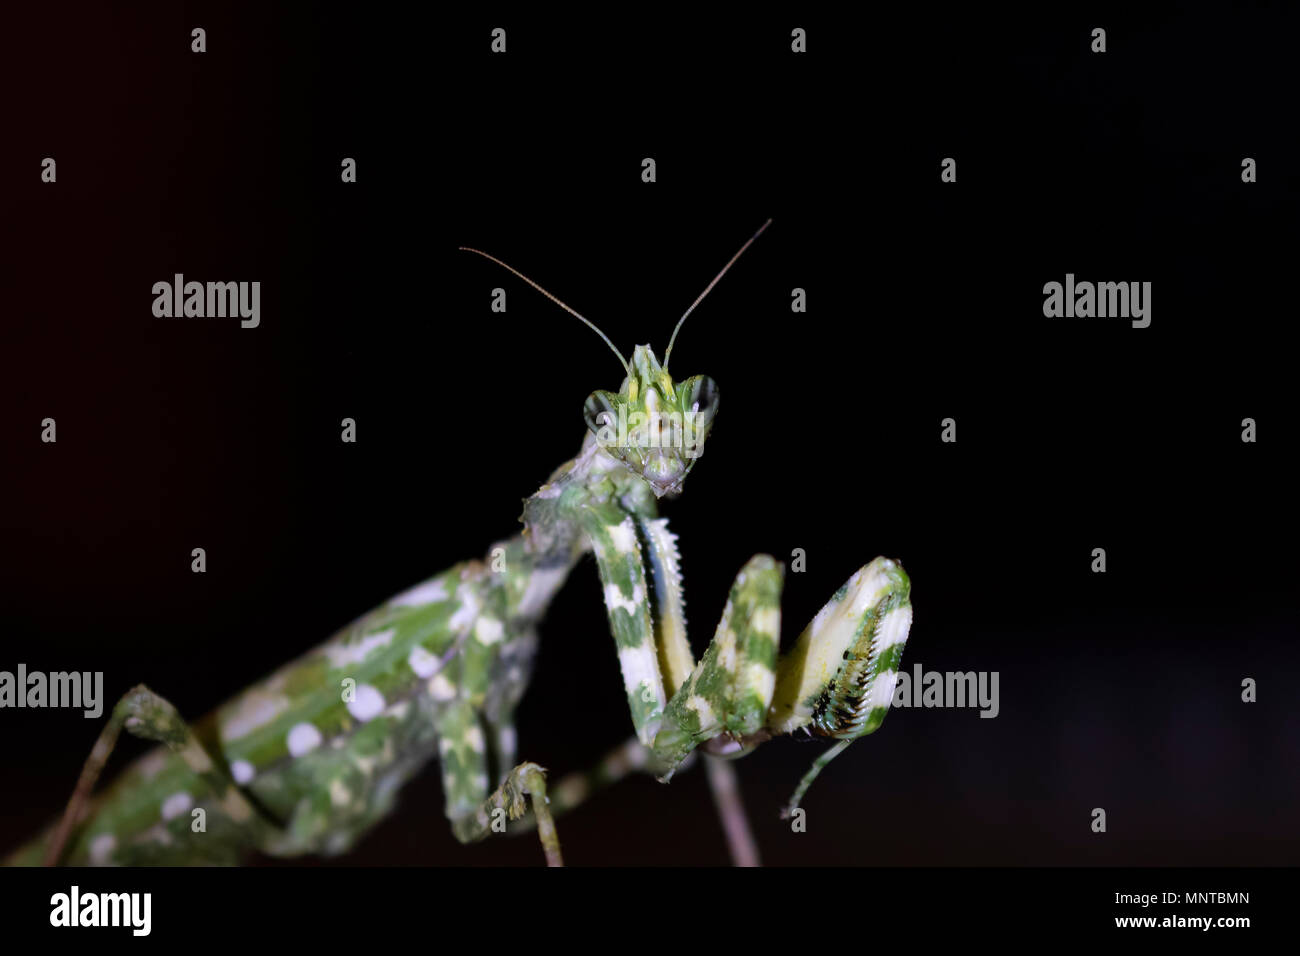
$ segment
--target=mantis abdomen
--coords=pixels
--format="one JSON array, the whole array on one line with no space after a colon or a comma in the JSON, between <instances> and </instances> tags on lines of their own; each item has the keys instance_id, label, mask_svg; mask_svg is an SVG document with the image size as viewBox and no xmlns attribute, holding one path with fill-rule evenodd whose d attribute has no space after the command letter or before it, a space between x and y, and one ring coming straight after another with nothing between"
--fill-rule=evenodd
<instances>
[{"instance_id":1,"label":"mantis abdomen","mask_svg":"<svg viewBox=\"0 0 1300 956\"><path fill-rule=\"evenodd\" d=\"M208 774L197 772L185 741L159 747L138 759L86 807L60 859L60 863L142 865L235 862L250 849L280 855L343 853L391 810L399 787L435 757L441 756L449 817L471 814L490 789L488 772L505 773L514 757L510 715L530 676L534 644L532 625L564 578L557 572L533 580L520 538L493 549L503 571L494 574L485 562L464 562L391 599L307 654L244 691L192 726L193 741L213 765ZM12 856L10 863L40 863L53 829Z\"/></svg>"}]
</instances>

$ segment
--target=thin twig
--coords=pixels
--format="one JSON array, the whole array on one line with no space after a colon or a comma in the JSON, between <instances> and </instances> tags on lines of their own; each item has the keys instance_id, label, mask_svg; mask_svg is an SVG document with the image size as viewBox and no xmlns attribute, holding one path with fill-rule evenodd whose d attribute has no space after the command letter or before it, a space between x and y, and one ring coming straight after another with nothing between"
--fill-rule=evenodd
<instances>
[{"instance_id":1,"label":"thin twig","mask_svg":"<svg viewBox=\"0 0 1300 956\"><path fill-rule=\"evenodd\" d=\"M733 864L739 867L761 867L758 849L749 824L740 793L737 776L731 761L705 755L704 761L712 794L724 829Z\"/></svg>"}]
</instances>

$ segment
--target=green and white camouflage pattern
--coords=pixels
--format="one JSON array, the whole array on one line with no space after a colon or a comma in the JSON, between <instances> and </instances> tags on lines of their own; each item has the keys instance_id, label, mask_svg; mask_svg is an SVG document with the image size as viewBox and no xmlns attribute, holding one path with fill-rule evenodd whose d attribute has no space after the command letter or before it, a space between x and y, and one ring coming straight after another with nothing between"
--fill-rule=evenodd
<instances>
[{"instance_id":1,"label":"green and white camouflage pattern","mask_svg":"<svg viewBox=\"0 0 1300 956\"><path fill-rule=\"evenodd\" d=\"M138 687L119 703L79 785L88 791L120 727L164 744L137 761L97 796L81 804L56 862L76 865L233 863L252 850L278 856L345 853L392 809L401 785L437 757L441 767L447 816L458 839L468 842L488 836L496 809L517 821L531 796L549 860L559 860L542 768L517 761L514 711L530 680L540 620L577 562L594 553L639 752L624 750L599 776L652 767L666 781L697 746L716 756L741 756L771 737L802 731L840 741L805 777L791 808L823 765L853 739L876 730L887 712L911 618L908 577L897 562L880 557L854 574L815 618L783 659L779 655L783 567L767 554L754 557L737 576L716 634L697 665L687 641L676 539L658 513L659 497L677 494L700 453L717 411L717 388L700 375L676 385L648 346L638 346L619 393L597 392L587 402L588 433L578 456L565 464L525 503L522 535L493 546L485 560L461 563L398 595L302 657L237 696L191 727L149 689ZM649 416L666 411L689 413L695 428L692 446L611 443L601 426L621 415ZM8 863L39 864L57 840L55 827L10 857ZM555 791L556 812L582 800L588 785L576 777ZM205 831L191 828L194 809L205 813Z\"/></svg>"}]
</instances>

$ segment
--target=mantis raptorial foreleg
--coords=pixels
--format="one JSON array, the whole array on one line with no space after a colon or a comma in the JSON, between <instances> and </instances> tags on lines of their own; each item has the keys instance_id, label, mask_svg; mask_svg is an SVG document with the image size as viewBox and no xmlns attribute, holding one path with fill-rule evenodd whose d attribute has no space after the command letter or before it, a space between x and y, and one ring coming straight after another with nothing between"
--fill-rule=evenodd
<instances>
[{"instance_id":1,"label":"mantis raptorial foreleg","mask_svg":"<svg viewBox=\"0 0 1300 956\"><path fill-rule=\"evenodd\" d=\"M656 601L655 625L661 666L668 688L675 694L690 677L695 665L687 639L679 557L676 536L668 530L666 518L650 519L641 518L638 524L652 571ZM733 862L738 866L759 866L759 854L744 808L737 775L730 763L716 758L708 758L705 762L708 780Z\"/></svg>"},{"instance_id":2,"label":"mantis raptorial foreleg","mask_svg":"<svg viewBox=\"0 0 1300 956\"><path fill-rule=\"evenodd\" d=\"M675 693L688 678L694 666L694 659L687 639L682 581L676 535L669 531L667 519L638 517L638 528L644 547L644 553L651 570L655 600L654 628L659 660L666 688L669 694Z\"/></svg>"},{"instance_id":3,"label":"mantis raptorial foreleg","mask_svg":"<svg viewBox=\"0 0 1300 956\"><path fill-rule=\"evenodd\" d=\"M669 702L661 730L654 743L655 756L669 767L663 779L669 779L680 762L698 746L724 734L733 743L762 730L773 693L780 631L780 598L784 568L768 555L755 555L737 575L713 640L688 678ZM728 746L724 744L718 752L740 754L742 745Z\"/></svg>"},{"instance_id":4,"label":"mantis raptorial foreleg","mask_svg":"<svg viewBox=\"0 0 1300 956\"><path fill-rule=\"evenodd\" d=\"M667 781L687 755L704 744L713 757L738 757L773 736L803 729L839 740L805 776L786 811L796 805L820 770L847 747L848 742L879 727L892 698L894 676L910 620L909 579L894 562L880 558L858 571L823 608L778 666L784 567L769 555L757 555L737 574L714 637L698 663L682 678L689 660L675 541L663 520L632 515L609 502L590 508L582 520L596 555L638 737L643 741L653 729L653 759L666 768L659 779ZM715 767L709 780L737 862L756 858L733 774ZM657 615L649 615L645 564L654 583ZM666 705L657 708L664 684L674 690Z\"/></svg>"},{"instance_id":5,"label":"mantis raptorial foreleg","mask_svg":"<svg viewBox=\"0 0 1300 956\"><path fill-rule=\"evenodd\" d=\"M581 511L579 520L595 554L611 630L616 645L630 712L638 739L649 747L658 732L667 700L649 607L646 575L634 517L611 502L590 504Z\"/></svg>"},{"instance_id":6,"label":"mantis raptorial foreleg","mask_svg":"<svg viewBox=\"0 0 1300 956\"><path fill-rule=\"evenodd\" d=\"M698 745L707 744L713 755L738 757L770 737L803 729L839 741L814 763L785 809L789 814L821 770L856 738L874 731L883 721L892 700L897 669L911 622L910 581L898 563L881 557L857 571L810 622L792 648L778 661L782 567L767 555L757 555L738 573L713 641L687 681L670 700L654 748L654 757L672 768Z\"/></svg>"}]
</instances>

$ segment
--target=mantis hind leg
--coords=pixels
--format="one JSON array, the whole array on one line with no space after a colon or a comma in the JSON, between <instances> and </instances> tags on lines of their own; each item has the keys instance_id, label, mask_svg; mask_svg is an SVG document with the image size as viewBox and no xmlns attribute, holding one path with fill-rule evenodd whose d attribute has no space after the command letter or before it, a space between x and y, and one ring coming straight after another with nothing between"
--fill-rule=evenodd
<instances>
[{"instance_id":1,"label":"mantis hind leg","mask_svg":"<svg viewBox=\"0 0 1300 956\"><path fill-rule=\"evenodd\" d=\"M505 833L510 821L518 820L528 811L530 801L548 866L563 865L554 819L548 803L544 768L532 762L520 763L504 775L501 785L489 794L488 755L482 714L467 701L458 701L448 708L439 725L439 748L447 813L455 837L463 843L475 842L495 833Z\"/></svg>"},{"instance_id":2,"label":"mantis hind leg","mask_svg":"<svg viewBox=\"0 0 1300 956\"><path fill-rule=\"evenodd\" d=\"M57 864L64 856L70 837L85 811L95 785L116 744L122 729L135 736L162 743L185 763L189 770L205 783L221 811L237 825L252 827L261 819L259 813L239 789L224 767L211 755L171 703L141 684L128 691L115 706L82 769L78 782L62 816L46 846L43 863L48 866Z\"/></svg>"},{"instance_id":3,"label":"mantis hind leg","mask_svg":"<svg viewBox=\"0 0 1300 956\"><path fill-rule=\"evenodd\" d=\"M493 832L506 832L509 822L520 819L527 812L529 800L548 866L564 866L553 815L548 803L545 769L532 762L523 762L507 773L501 786L483 800L473 812L453 820L453 832L461 842L473 842L484 838Z\"/></svg>"},{"instance_id":4,"label":"mantis hind leg","mask_svg":"<svg viewBox=\"0 0 1300 956\"><path fill-rule=\"evenodd\" d=\"M634 737L630 737L604 755L594 767L586 770L569 772L548 788L548 805L552 816L558 816L570 812L604 789L639 771L652 772L648 750ZM508 830L511 834L523 833L533 828L535 821L529 816L510 823Z\"/></svg>"}]
</instances>

